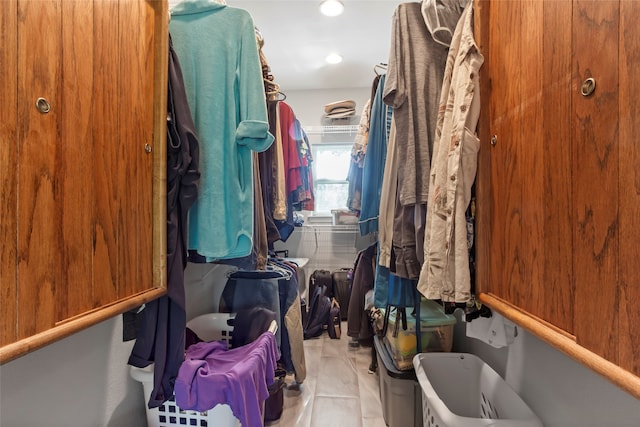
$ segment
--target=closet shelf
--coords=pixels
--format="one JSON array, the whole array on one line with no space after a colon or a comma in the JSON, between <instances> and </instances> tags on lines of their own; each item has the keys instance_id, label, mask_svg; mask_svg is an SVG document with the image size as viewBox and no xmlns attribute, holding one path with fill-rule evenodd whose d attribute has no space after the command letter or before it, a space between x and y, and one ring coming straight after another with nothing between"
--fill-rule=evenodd
<instances>
[{"instance_id":1,"label":"closet shelf","mask_svg":"<svg viewBox=\"0 0 640 427\"><path fill-rule=\"evenodd\" d=\"M358 224L340 225L334 225L330 223L325 224L323 223L316 223L314 224L306 224L301 227L298 227L299 231L305 233L315 233L319 232L326 233L348 233L350 234L359 232Z\"/></svg>"},{"instance_id":2,"label":"closet shelf","mask_svg":"<svg viewBox=\"0 0 640 427\"><path fill-rule=\"evenodd\" d=\"M358 130L359 125L326 125L322 126L313 126L305 127L304 130L307 135L319 135L340 134L355 135Z\"/></svg>"}]
</instances>

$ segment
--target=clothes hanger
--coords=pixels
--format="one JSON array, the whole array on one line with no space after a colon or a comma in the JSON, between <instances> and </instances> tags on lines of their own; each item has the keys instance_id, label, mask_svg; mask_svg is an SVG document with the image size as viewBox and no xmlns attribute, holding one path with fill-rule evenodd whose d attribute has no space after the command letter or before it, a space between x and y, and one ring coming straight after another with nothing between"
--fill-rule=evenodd
<instances>
[{"instance_id":1,"label":"clothes hanger","mask_svg":"<svg viewBox=\"0 0 640 427\"><path fill-rule=\"evenodd\" d=\"M288 280L292 278L293 274L293 273L285 268L284 268L277 264L272 260L268 260L266 265L267 271L273 271L278 273L284 278Z\"/></svg>"},{"instance_id":2,"label":"clothes hanger","mask_svg":"<svg viewBox=\"0 0 640 427\"><path fill-rule=\"evenodd\" d=\"M273 77L270 73L267 77L263 77L263 80L267 85L275 87L277 89L279 89L279 85L273 81Z\"/></svg>"},{"instance_id":3,"label":"clothes hanger","mask_svg":"<svg viewBox=\"0 0 640 427\"><path fill-rule=\"evenodd\" d=\"M267 84L265 88L267 97L272 101L283 101L286 99L286 95L280 89L279 85L273 81L273 76L269 74L267 77L263 77L263 81Z\"/></svg>"},{"instance_id":4,"label":"clothes hanger","mask_svg":"<svg viewBox=\"0 0 640 427\"><path fill-rule=\"evenodd\" d=\"M287 99L286 94L280 91L271 91L266 93L267 97L268 97L269 101L283 101Z\"/></svg>"},{"instance_id":5,"label":"clothes hanger","mask_svg":"<svg viewBox=\"0 0 640 427\"><path fill-rule=\"evenodd\" d=\"M254 30L255 32L256 38L259 44L259 48L262 48L264 44L264 38L260 29L256 26L254 26Z\"/></svg>"},{"instance_id":6,"label":"clothes hanger","mask_svg":"<svg viewBox=\"0 0 640 427\"><path fill-rule=\"evenodd\" d=\"M387 68L387 64L385 63L380 62L379 64L374 65L374 73L379 76L379 75L384 74L385 71L386 73ZM382 73L377 72L382 69Z\"/></svg>"}]
</instances>

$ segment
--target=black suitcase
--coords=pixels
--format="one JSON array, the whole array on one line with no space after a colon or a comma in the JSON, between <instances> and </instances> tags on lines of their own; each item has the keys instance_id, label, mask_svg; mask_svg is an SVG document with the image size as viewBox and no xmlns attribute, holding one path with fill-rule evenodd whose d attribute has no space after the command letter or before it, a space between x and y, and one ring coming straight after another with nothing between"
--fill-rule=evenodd
<instances>
[{"instance_id":1,"label":"black suitcase","mask_svg":"<svg viewBox=\"0 0 640 427\"><path fill-rule=\"evenodd\" d=\"M316 288L320 286L325 286L326 290L325 295L330 298L334 296L332 280L332 275L330 271L322 269L314 270L309 279L309 286L307 294L307 298L308 310L310 305L311 299L314 294Z\"/></svg>"},{"instance_id":2,"label":"black suitcase","mask_svg":"<svg viewBox=\"0 0 640 427\"><path fill-rule=\"evenodd\" d=\"M351 290L352 270L351 268L342 268L332 272L333 293L340 306L340 316L341 320L347 320L347 315Z\"/></svg>"}]
</instances>

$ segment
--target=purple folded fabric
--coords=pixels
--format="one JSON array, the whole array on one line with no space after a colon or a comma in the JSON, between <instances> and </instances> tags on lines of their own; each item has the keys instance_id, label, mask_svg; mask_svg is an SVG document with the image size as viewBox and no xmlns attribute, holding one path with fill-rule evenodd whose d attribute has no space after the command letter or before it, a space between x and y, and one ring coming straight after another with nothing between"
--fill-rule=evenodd
<instances>
[{"instance_id":1,"label":"purple folded fabric","mask_svg":"<svg viewBox=\"0 0 640 427\"><path fill-rule=\"evenodd\" d=\"M280 356L274 335L266 331L254 341L246 345L228 350L225 342L219 341L198 343L189 347L178 374L174 388L176 404L183 410L196 410L201 412L211 409L219 404L228 404L243 426L261 426L263 403L269 395L268 385L273 384L277 360Z\"/></svg>"}]
</instances>

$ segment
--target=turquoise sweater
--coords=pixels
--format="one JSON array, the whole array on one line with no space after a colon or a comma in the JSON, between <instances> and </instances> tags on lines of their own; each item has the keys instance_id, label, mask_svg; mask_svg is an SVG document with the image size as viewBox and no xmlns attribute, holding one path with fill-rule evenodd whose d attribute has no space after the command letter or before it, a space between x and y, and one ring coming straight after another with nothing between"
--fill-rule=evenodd
<instances>
[{"instance_id":1,"label":"turquoise sweater","mask_svg":"<svg viewBox=\"0 0 640 427\"><path fill-rule=\"evenodd\" d=\"M169 27L175 50L181 63L187 96L200 141L200 157L201 179L198 199L189 212L189 249L194 249L209 260L243 257L251 254L253 230L253 169L252 150L259 152L268 149L274 138L268 131L268 122L261 68L253 21L248 11L216 3L211 0L184 0L173 8Z\"/></svg>"}]
</instances>

